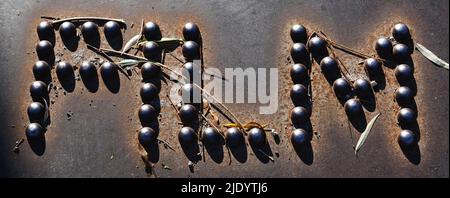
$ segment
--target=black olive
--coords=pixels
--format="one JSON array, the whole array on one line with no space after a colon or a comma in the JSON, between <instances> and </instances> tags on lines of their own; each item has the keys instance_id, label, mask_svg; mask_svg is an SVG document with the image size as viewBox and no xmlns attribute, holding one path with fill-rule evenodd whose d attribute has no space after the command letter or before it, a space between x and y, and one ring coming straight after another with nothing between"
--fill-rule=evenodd
<instances>
[{"instance_id":1,"label":"black olive","mask_svg":"<svg viewBox=\"0 0 450 198\"><path fill-rule=\"evenodd\" d=\"M235 127L230 127L232 128L228 128L226 133L225 136L226 143L228 147L236 147L240 146L245 145L245 139L243 134L240 129L239 129Z\"/></svg>"},{"instance_id":2,"label":"black olive","mask_svg":"<svg viewBox=\"0 0 450 198\"><path fill-rule=\"evenodd\" d=\"M33 74L36 80L43 81L45 81L50 78L51 74L51 69L47 62L43 61L37 61L33 66Z\"/></svg>"},{"instance_id":3,"label":"black olive","mask_svg":"<svg viewBox=\"0 0 450 198\"><path fill-rule=\"evenodd\" d=\"M184 71L182 72L184 76L192 82L194 79L194 73L196 74L195 79L196 77L196 80L201 78L200 73L201 75L201 67L199 65L195 64L192 62L186 62L183 67L184 67Z\"/></svg>"},{"instance_id":4,"label":"black olive","mask_svg":"<svg viewBox=\"0 0 450 198\"><path fill-rule=\"evenodd\" d=\"M158 115L158 111L151 105L147 104L145 104L141 106L139 110L139 116L140 122L144 125L148 125L154 122L156 119Z\"/></svg>"},{"instance_id":5,"label":"black olive","mask_svg":"<svg viewBox=\"0 0 450 198\"><path fill-rule=\"evenodd\" d=\"M309 45L308 48L314 57L322 57L327 55L328 53L327 49L327 45L326 41L321 38L317 36L315 36L309 40L308 45Z\"/></svg>"},{"instance_id":6,"label":"black olive","mask_svg":"<svg viewBox=\"0 0 450 198\"><path fill-rule=\"evenodd\" d=\"M404 126L408 126L416 122L416 118L417 118L415 111L409 108L401 108L397 116L397 120L399 125Z\"/></svg>"},{"instance_id":7,"label":"black olive","mask_svg":"<svg viewBox=\"0 0 450 198\"><path fill-rule=\"evenodd\" d=\"M400 64L395 68L395 72L394 72L398 82L401 84L407 83L414 79L414 69L410 66L406 64Z\"/></svg>"},{"instance_id":8,"label":"black olive","mask_svg":"<svg viewBox=\"0 0 450 198\"><path fill-rule=\"evenodd\" d=\"M190 83L187 83L183 85L181 91L183 103L200 103L200 96L201 92L197 87Z\"/></svg>"},{"instance_id":9,"label":"black olive","mask_svg":"<svg viewBox=\"0 0 450 198\"><path fill-rule=\"evenodd\" d=\"M77 33L76 28L74 24L70 22L65 22L60 25L59 30L60 35L63 40L69 40L73 39L77 37Z\"/></svg>"},{"instance_id":10,"label":"black olive","mask_svg":"<svg viewBox=\"0 0 450 198\"><path fill-rule=\"evenodd\" d=\"M89 21L82 24L81 30L84 40L91 40L99 37L98 25L93 22Z\"/></svg>"},{"instance_id":11,"label":"black olive","mask_svg":"<svg viewBox=\"0 0 450 198\"><path fill-rule=\"evenodd\" d=\"M140 129L138 136L138 140L141 145L145 147L148 147L156 143L157 143L158 132L153 129L149 127L144 127Z\"/></svg>"},{"instance_id":12,"label":"black olive","mask_svg":"<svg viewBox=\"0 0 450 198\"><path fill-rule=\"evenodd\" d=\"M192 145L196 143L197 143L198 139L196 132L190 127L182 127L179 133L178 134L178 138L179 142L183 145Z\"/></svg>"},{"instance_id":13,"label":"black olive","mask_svg":"<svg viewBox=\"0 0 450 198\"><path fill-rule=\"evenodd\" d=\"M46 21L41 21L37 27L37 33L40 40L49 40L54 39L55 34L53 29L52 24Z\"/></svg>"},{"instance_id":14,"label":"black olive","mask_svg":"<svg viewBox=\"0 0 450 198\"><path fill-rule=\"evenodd\" d=\"M202 142L207 146L217 146L222 145L224 144L224 140L222 135L221 135L219 131L218 131L213 127L206 127L203 132L202 135Z\"/></svg>"},{"instance_id":15,"label":"black olive","mask_svg":"<svg viewBox=\"0 0 450 198\"><path fill-rule=\"evenodd\" d=\"M103 30L105 37L109 38L113 38L121 35L121 28L119 24L117 22L113 21L109 21L104 25Z\"/></svg>"},{"instance_id":16,"label":"black olive","mask_svg":"<svg viewBox=\"0 0 450 198\"><path fill-rule=\"evenodd\" d=\"M371 86L370 82L364 79L357 79L354 83L353 88L354 86L354 90L357 96L362 99L367 99L372 96L373 96L372 86Z\"/></svg>"},{"instance_id":17,"label":"black olive","mask_svg":"<svg viewBox=\"0 0 450 198\"><path fill-rule=\"evenodd\" d=\"M396 44L393 48L393 56L395 60L399 63L403 63L408 61L410 58L410 54L411 54L407 45L403 44Z\"/></svg>"},{"instance_id":18,"label":"black olive","mask_svg":"<svg viewBox=\"0 0 450 198\"><path fill-rule=\"evenodd\" d=\"M100 68L100 72L102 77L107 79L116 76L118 73L117 69L118 71L117 65L113 64L115 63L108 62L104 62Z\"/></svg>"},{"instance_id":19,"label":"black olive","mask_svg":"<svg viewBox=\"0 0 450 198\"><path fill-rule=\"evenodd\" d=\"M406 25L402 23L398 23L397 25L396 23L392 29L392 35L396 41L403 42L405 42L411 40L411 36L410 31L407 25Z\"/></svg>"},{"instance_id":20,"label":"black olive","mask_svg":"<svg viewBox=\"0 0 450 198\"><path fill-rule=\"evenodd\" d=\"M293 103L297 105L301 104L305 104L309 101L308 90L304 85L300 84L294 84L290 92L290 96Z\"/></svg>"},{"instance_id":21,"label":"black olive","mask_svg":"<svg viewBox=\"0 0 450 198\"><path fill-rule=\"evenodd\" d=\"M190 23L186 23L183 28L183 36L186 41L192 41L199 42L201 38L201 36L200 31L198 26L194 23L188 22Z\"/></svg>"},{"instance_id":22,"label":"black olive","mask_svg":"<svg viewBox=\"0 0 450 198\"><path fill-rule=\"evenodd\" d=\"M304 124L308 122L310 118L308 117L310 116L308 111L306 108L299 106L294 108L293 108L290 115L291 121L293 125L300 125Z\"/></svg>"},{"instance_id":23,"label":"black olive","mask_svg":"<svg viewBox=\"0 0 450 198\"><path fill-rule=\"evenodd\" d=\"M296 84L305 84L309 79L308 69L307 69L305 65L298 63L292 66L290 70L290 74L292 81Z\"/></svg>"},{"instance_id":24,"label":"black olive","mask_svg":"<svg viewBox=\"0 0 450 198\"><path fill-rule=\"evenodd\" d=\"M377 40L375 44L375 49L379 57L386 59L388 59L392 57L393 45L391 41L387 38L383 37Z\"/></svg>"},{"instance_id":25,"label":"black olive","mask_svg":"<svg viewBox=\"0 0 450 198\"><path fill-rule=\"evenodd\" d=\"M73 68L71 64L64 61L62 61L58 63L56 67L56 73L58 77L58 79L64 80L68 80L69 78L74 76L74 72Z\"/></svg>"},{"instance_id":26,"label":"black olive","mask_svg":"<svg viewBox=\"0 0 450 198\"><path fill-rule=\"evenodd\" d=\"M143 34L146 40L151 41L157 41L161 40L162 36L159 26L156 23L152 22L146 22L143 28Z\"/></svg>"},{"instance_id":27,"label":"black olive","mask_svg":"<svg viewBox=\"0 0 450 198\"><path fill-rule=\"evenodd\" d=\"M301 43L306 44L307 39L308 37L306 28L302 25L297 24L293 26L292 27L290 31L290 36L293 42L296 43Z\"/></svg>"},{"instance_id":28,"label":"black olive","mask_svg":"<svg viewBox=\"0 0 450 198\"><path fill-rule=\"evenodd\" d=\"M143 48L143 52L145 57L146 58L152 61L159 62L161 61L162 50L161 48L156 42L152 41L147 41L149 42L146 42Z\"/></svg>"},{"instance_id":29,"label":"black olive","mask_svg":"<svg viewBox=\"0 0 450 198\"><path fill-rule=\"evenodd\" d=\"M200 48L198 44L196 42L192 41L188 41L184 43L182 47L182 53L183 55L186 59L188 61L198 60L200 57Z\"/></svg>"},{"instance_id":30,"label":"black olive","mask_svg":"<svg viewBox=\"0 0 450 198\"><path fill-rule=\"evenodd\" d=\"M161 72L161 68L153 63L151 62L146 62L146 63L142 65L141 70L141 74L144 80L148 80L156 77L159 76L160 72Z\"/></svg>"},{"instance_id":31,"label":"black olive","mask_svg":"<svg viewBox=\"0 0 450 198\"><path fill-rule=\"evenodd\" d=\"M335 94L339 99L346 100L350 98L352 94L352 87L348 81L343 78L338 78L340 79L335 80L333 84L333 90Z\"/></svg>"},{"instance_id":32,"label":"black olive","mask_svg":"<svg viewBox=\"0 0 450 198\"><path fill-rule=\"evenodd\" d=\"M348 99L344 106L346 114L351 118L355 118L364 114L363 109L361 104L359 100L355 99Z\"/></svg>"},{"instance_id":33,"label":"black olive","mask_svg":"<svg viewBox=\"0 0 450 198\"><path fill-rule=\"evenodd\" d=\"M198 112L196 108L192 105L188 104L184 104L180 109L178 113L178 114L180 118L182 123L187 124L191 123L197 120L198 118Z\"/></svg>"},{"instance_id":34,"label":"black olive","mask_svg":"<svg viewBox=\"0 0 450 198\"><path fill-rule=\"evenodd\" d=\"M45 118L46 111L46 107L42 104L39 102L33 102L28 106L27 111L27 112L30 123L43 123L43 122Z\"/></svg>"},{"instance_id":35,"label":"black olive","mask_svg":"<svg viewBox=\"0 0 450 198\"><path fill-rule=\"evenodd\" d=\"M40 60L44 60L48 58L49 56L53 55L54 51L53 50L53 46L50 42L46 40L42 40L41 42L40 40L36 46L36 50L38 57Z\"/></svg>"},{"instance_id":36,"label":"black olive","mask_svg":"<svg viewBox=\"0 0 450 198\"><path fill-rule=\"evenodd\" d=\"M299 146L307 142L308 138L308 133L304 129L298 128L293 131L292 130L291 137L291 143L295 146Z\"/></svg>"},{"instance_id":37,"label":"black olive","mask_svg":"<svg viewBox=\"0 0 450 198\"><path fill-rule=\"evenodd\" d=\"M92 62L88 61L83 61L79 69L79 73L81 77L82 78L86 80L92 78L92 77L96 77L97 73L97 70L95 66Z\"/></svg>"},{"instance_id":38,"label":"black olive","mask_svg":"<svg viewBox=\"0 0 450 198\"><path fill-rule=\"evenodd\" d=\"M364 61L365 72L366 70L367 75L371 80L375 80L381 77L383 74L382 64L377 60L373 58L369 58Z\"/></svg>"},{"instance_id":39,"label":"black olive","mask_svg":"<svg viewBox=\"0 0 450 198\"><path fill-rule=\"evenodd\" d=\"M410 130L406 129L401 131L398 137L398 141L401 145L408 146L413 144L416 143L416 135Z\"/></svg>"},{"instance_id":40,"label":"black olive","mask_svg":"<svg viewBox=\"0 0 450 198\"><path fill-rule=\"evenodd\" d=\"M258 146L264 146L267 142L266 134L264 130L260 128L252 128L248 133L248 141L251 145Z\"/></svg>"},{"instance_id":41,"label":"black olive","mask_svg":"<svg viewBox=\"0 0 450 198\"><path fill-rule=\"evenodd\" d=\"M338 63L334 58L327 56L322 59L320 63L321 71L327 78L332 80L336 79L340 77L340 69Z\"/></svg>"},{"instance_id":42,"label":"black olive","mask_svg":"<svg viewBox=\"0 0 450 198\"><path fill-rule=\"evenodd\" d=\"M408 87L406 86L402 86L398 88L395 93L395 99L397 103L401 106L404 106L410 104L414 101L414 94L412 90Z\"/></svg>"},{"instance_id":43,"label":"black olive","mask_svg":"<svg viewBox=\"0 0 450 198\"><path fill-rule=\"evenodd\" d=\"M159 90L157 86L156 86L152 83L144 83L141 87L140 91L140 95L143 102L146 103L154 99L158 96L160 90Z\"/></svg>"},{"instance_id":44,"label":"black olive","mask_svg":"<svg viewBox=\"0 0 450 198\"><path fill-rule=\"evenodd\" d=\"M45 98L48 94L48 89L47 84L41 81L35 81L31 84L30 89L30 94L33 99L38 99Z\"/></svg>"},{"instance_id":45,"label":"black olive","mask_svg":"<svg viewBox=\"0 0 450 198\"><path fill-rule=\"evenodd\" d=\"M294 63L298 63L307 64L309 61L309 56L310 58L308 51L306 47L303 43L295 43L292 47L290 51L291 56L294 62Z\"/></svg>"},{"instance_id":46,"label":"black olive","mask_svg":"<svg viewBox=\"0 0 450 198\"><path fill-rule=\"evenodd\" d=\"M27 126L26 131L26 135L29 140L34 140L42 138L44 135L44 129L40 124L36 123L31 123Z\"/></svg>"}]
</instances>

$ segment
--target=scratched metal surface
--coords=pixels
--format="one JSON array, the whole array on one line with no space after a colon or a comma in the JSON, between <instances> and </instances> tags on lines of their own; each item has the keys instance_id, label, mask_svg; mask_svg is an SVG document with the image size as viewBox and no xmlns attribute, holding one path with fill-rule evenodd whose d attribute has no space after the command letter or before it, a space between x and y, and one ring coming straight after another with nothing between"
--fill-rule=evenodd
<instances>
[{"instance_id":1,"label":"scratched metal surface","mask_svg":"<svg viewBox=\"0 0 450 198\"><path fill-rule=\"evenodd\" d=\"M181 36L182 25L190 20L199 24L204 38L204 59L207 67L216 67L222 70L226 67L279 67L279 109L275 115L258 115L258 105L252 104L227 105L244 121L257 120L281 131L281 143L277 144L270 138L271 151L279 153L274 163L258 159L248 146L245 163L239 163L235 158L228 166L228 155L225 149L222 163L215 163L207 153L205 162L201 161L195 167L194 173L189 172L188 160L181 150L176 135L179 129L174 112L166 101L162 100L161 129L160 138L166 140L175 147L176 152L160 147L159 162L154 166L158 177L390 177L449 177L449 110L448 106L449 88L449 72L437 68L417 53L412 54L416 66L415 75L418 91L416 101L419 112L420 141L418 153L404 154L395 140L400 129L394 122L397 108L393 100L393 92L397 86L392 69L385 68L387 85L385 89L376 95L379 101L378 110L383 113L359 155L355 158L344 112L316 65L313 70L313 95L314 103L312 119L313 130L321 136L312 140L312 151L298 155L288 140L290 129L282 130L288 123L288 112L293 107L287 94L292 82L288 77L290 39L288 33L290 26L295 23L301 23L311 30L323 30L330 38L369 54L373 54L372 44L378 36L388 36L392 25L400 20L411 27L415 40L430 48L445 60L449 60L449 18L448 1L403 0L391 1L327 1L323 0L271 1L250 0L246 1L187 1L175 0L133 1L13 1L7 0L0 3L0 50L0 87L0 177L147 177L140 156L142 150L137 144L136 131L140 126L136 113L141 100L137 97L140 82L120 77L120 90L116 93L110 92L101 80L97 93L89 93L80 81L76 81L76 89L71 93L50 96L56 101L51 107L51 123L46 134L45 152L41 155L36 155L25 141L17 155L11 151L16 140L24 137L24 130L27 123L26 108L30 101L28 86L33 80L31 67L37 58L33 52L37 39L35 28L41 15L64 17L75 16L100 16L126 19L129 25L135 23L134 28L128 28L124 35L125 41L137 31L141 18L158 22L165 36ZM61 59L75 62L94 57L84 50L80 40L80 48L74 53L65 52ZM343 56L354 76L362 75L364 71L355 64L360 60L347 56ZM70 110L74 114L69 121L65 115ZM162 164L169 166L171 170L163 169ZM60 41L56 49L62 50ZM374 113L367 113L368 120Z\"/></svg>"}]
</instances>

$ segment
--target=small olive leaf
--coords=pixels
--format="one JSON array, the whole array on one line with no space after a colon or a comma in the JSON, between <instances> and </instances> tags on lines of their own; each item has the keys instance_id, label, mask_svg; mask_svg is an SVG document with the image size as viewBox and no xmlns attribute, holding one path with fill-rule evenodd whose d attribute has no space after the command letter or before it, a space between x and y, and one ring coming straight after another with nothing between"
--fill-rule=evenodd
<instances>
[{"instance_id":1,"label":"small olive leaf","mask_svg":"<svg viewBox=\"0 0 450 198\"><path fill-rule=\"evenodd\" d=\"M156 41L162 48L168 50L168 51L172 51L183 44L184 42L183 40L176 38L169 38L163 37L165 38L162 38L158 41Z\"/></svg>"},{"instance_id":2,"label":"small olive leaf","mask_svg":"<svg viewBox=\"0 0 450 198\"><path fill-rule=\"evenodd\" d=\"M238 127L239 127L239 125L234 123L229 123L222 125L227 128Z\"/></svg>"},{"instance_id":3,"label":"small olive leaf","mask_svg":"<svg viewBox=\"0 0 450 198\"><path fill-rule=\"evenodd\" d=\"M140 63L140 61L133 59L124 59L120 61L119 64L119 65L123 67L135 65Z\"/></svg>"},{"instance_id":4,"label":"small olive leaf","mask_svg":"<svg viewBox=\"0 0 450 198\"><path fill-rule=\"evenodd\" d=\"M366 128L362 134L361 135L359 139L355 148L355 156L365 142L370 132L378 118L381 114L382 113L378 113L377 115L373 117L366 127Z\"/></svg>"},{"instance_id":5,"label":"small olive leaf","mask_svg":"<svg viewBox=\"0 0 450 198\"><path fill-rule=\"evenodd\" d=\"M424 56L429 60L435 64L436 66L449 70L449 64L443 60L441 59L432 52L426 48L422 45L418 43L416 43L415 46L416 49Z\"/></svg>"},{"instance_id":6,"label":"small olive leaf","mask_svg":"<svg viewBox=\"0 0 450 198\"><path fill-rule=\"evenodd\" d=\"M138 43L141 38L142 35L140 34L133 36L125 45L122 51L122 53L125 53L129 51L132 47Z\"/></svg>"}]
</instances>

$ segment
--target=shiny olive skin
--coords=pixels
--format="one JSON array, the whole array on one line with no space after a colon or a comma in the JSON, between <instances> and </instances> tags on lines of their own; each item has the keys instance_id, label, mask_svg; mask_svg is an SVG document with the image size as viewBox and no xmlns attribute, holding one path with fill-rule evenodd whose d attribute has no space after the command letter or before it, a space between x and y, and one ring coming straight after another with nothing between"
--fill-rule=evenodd
<instances>
[{"instance_id":1,"label":"shiny olive skin","mask_svg":"<svg viewBox=\"0 0 450 198\"><path fill-rule=\"evenodd\" d=\"M401 64L396 67L394 72L396 77L397 81L401 84L407 83L414 79L414 69L410 66L406 64Z\"/></svg>"},{"instance_id":2,"label":"shiny olive skin","mask_svg":"<svg viewBox=\"0 0 450 198\"><path fill-rule=\"evenodd\" d=\"M309 51L313 54L314 57L320 57L324 56L328 54L326 41L321 38L317 36L315 36L311 38L308 43L308 47Z\"/></svg>"},{"instance_id":3,"label":"shiny olive skin","mask_svg":"<svg viewBox=\"0 0 450 198\"><path fill-rule=\"evenodd\" d=\"M364 61L364 68L366 73L369 78L369 79L374 80L378 79L384 75L383 69L382 67L382 63L377 60L373 58L369 58Z\"/></svg>"},{"instance_id":4,"label":"shiny olive skin","mask_svg":"<svg viewBox=\"0 0 450 198\"><path fill-rule=\"evenodd\" d=\"M335 80L333 84L333 90L336 96L340 99L346 100L350 98L352 94L352 87L350 83L346 80L344 78L340 78L336 80Z\"/></svg>"},{"instance_id":5,"label":"shiny olive skin","mask_svg":"<svg viewBox=\"0 0 450 198\"><path fill-rule=\"evenodd\" d=\"M146 62L146 63L142 65L141 70L141 74L144 80L148 80L159 76L161 73L161 68L155 64L151 62Z\"/></svg>"},{"instance_id":6,"label":"shiny olive skin","mask_svg":"<svg viewBox=\"0 0 450 198\"><path fill-rule=\"evenodd\" d=\"M109 21L104 25L103 30L103 34L104 32L105 37L109 38L113 38L121 35L122 34L120 25L117 22L113 21Z\"/></svg>"},{"instance_id":7,"label":"shiny olive skin","mask_svg":"<svg viewBox=\"0 0 450 198\"><path fill-rule=\"evenodd\" d=\"M295 85L296 84L305 84L308 82L309 78L308 70L306 66L302 64L298 63L296 64L294 64L290 69L290 74L291 78Z\"/></svg>"},{"instance_id":8,"label":"shiny olive skin","mask_svg":"<svg viewBox=\"0 0 450 198\"><path fill-rule=\"evenodd\" d=\"M373 92L372 87L369 81L368 81L364 79L358 79L353 83L354 90L357 96L362 99L366 99L372 96L373 96Z\"/></svg>"},{"instance_id":9,"label":"shiny olive skin","mask_svg":"<svg viewBox=\"0 0 450 198\"><path fill-rule=\"evenodd\" d=\"M33 66L33 74L36 80L43 81L45 81L51 77L51 69L47 62L43 61L37 61Z\"/></svg>"},{"instance_id":10,"label":"shiny olive skin","mask_svg":"<svg viewBox=\"0 0 450 198\"><path fill-rule=\"evenodd\" d=\"M146 58L152 61L160 62L161 60L162 53L162 49L156 42L152 41L147 41L143 47L143 53L145 57Z\"/></svg>"},{"instance_id":11,"label":"shiny olive skin","mask_svg":"<svg viewBox=\"0 0 450 198\"><path fill-rule=\"evenodd\" d=\"M138 140L141 145L145 147L148 147L156 143L157 143L158 133L158 132L153 129L149 127L144 127L140 129L138 135Z\"/></svg>"},{"instance_id":12,"label":"shiny olive skin","mask_svg":"<svg viewBox=\"0 0 450 198\"><path fill-rule=\"evenodd\" d=\"M202 135L202 141L205 146L219 146L225 144L223 136L221 135L219 131L218 131L213 127L206 127L203 132Z\"/></svg>"},{"instance_id":13,"label":"shiny olive skin","mask_svg":"<svg viewBox=\"0 0 450 198\"><path fill-rule=\"evenodd\" d=\"M182 127L178 134L178 138L179 142L183 145L191 145L197 143L198 139L196 132L190 127Z\"/></svg>"},{"instance_id":14,"label":"shiny olive skin","mask_svg":"<svg viewBox=\"0 0 450 198\"><path fill-rule=\"evenodd\" d=\"M79 69L79 73L81 77L82 78L86 80L97 76L97 70L95 66L92 62L88 61L83 61Z\"/></svg>"},{"instance_id":15,"label":"shiny olive skin","mask_svg":"<svg viewBox=\"0 0 450 198\"><path fill-rule=\"evenodd\" d=\"M200 58L200 47L196 42L192 41L188 41L184 43L182 47L182 53L186 60L188 61L199 60Z\"/></svg>"},{"instance_id":16,"label":"shiny olive skin","mask_svg":"<svg viewBox=\"0 0 450 198\"><path fill-rule=\"evenodd\" d=\"M47 84L41 81L35 81L31 84L30 89L30 94L33 99L39 99L44 98L48 95L48 91Z\"/></svg>"},{"instance_id":17,"label":"shiny olive skin","mask_svg":"<svg viewBox=\"0 0 450 198\"><path fill-rule=\"evenodd\" d=\"M143 28L143 34L146 40L151 41L157 41L161 40L162 36L160 29L158 25L159 24L157 24L153 22L146 22Z\"/></svg>"},{"instance_id":18,"label":"shiny olive skin","mask_svg":"<svg viewBox=\"0 0 450 198\"><path fill-rule=\"evenodd\" d=\"M46 40L42 40L41 42L40 40L36 46L36 52L40 60L44 60L53 55L54 53L53 49L54 50L53 46L50 42Z\"/></svg>"},{"instance_id":19,"label":"shiny olive skin","mask_svg":"<svg viewBox=\"0 0 450 198\"><path fill-rule=\"evenodd\" d=\"M56 73L59 79L64 80L69 80L69 78L74 76L74 71L73 66L69 63L64 61L60 61L56 66Z\"/></svg>"},{"instance_id":20,"label":"shiny olive skin","mask_svg":"<svg viewBox=\"0 0 450 198\"><path fill-rule=\"evenodd\" d=\"M30 123L41 123L44 121L46 112L46 108L42 103L38 102L32 102L29 106L28 105L27 112Z\"/></svg>"},{"instance_id":21,"label":"shiny olive skin","mask_svg":"<svg viewBox=\"0 0 450 198\"><path fill-rule=\"evenodd\" d=\"M198 120L198 112L196 107L190 104L184 104L180 109L178 113L178 114L180 118L182 123L187 124L191 123L197 120Z\"/></svg>"},{"instance_id":22,"label":"shiny olive skin","mask_svg":"<svg viewBox=\"0 0 450 198\"><path fill-rule=\"evenodd\" d=\"M308 51L306 47L303 43L295 43L292 47L290 51L291 56L295 64L296 63L300 63L305 64L309 62L309 56L310 58Z\"/></svg>"},{"instance_id":23,"label":"shiny olive skin","mask_svg":"<svg viewBox=\"0 0 450 198\"><path fill-rule=\"evenodd\" d=\"M397 103L401 106L404 106L410 104L414 101L414 94L412 90L409 87L405 86L400 86L395 92L395 99Z\"/></svg>"},{"instance_id":24,"label":"shiny olive skin","mask_svg":"<svg viewBox=\"0 0 450 198\"><path fill-rule=\"evenodd\" d=\"M295 107L291 110L290 115L291 121L293 125L300 125L304 124L308 122L310 118L308 117L310 116L308 110L305 108L300 106L296 106L298 107Z\"/></svg>"},{"instance_id":25,"label":"shiny olive skin","mask_svg":"<svg viewBox=\"0 0 450 198\"><path fill-rule=\"evenodd\" d=\"M54 34L54 29L51 23L47 21L43 21L39 23L37 27L37 33L40 40L47 40L54 39L55 33Z\"/></svg>"},{"instance_id":26,"label":"shiny olive skin","mask_svg":"<svg viewBox=\"0 0 450 198\"><path fill-rule=\"evenodd\" d=\"M306 44L306 42L308 37L307 33L307 29L302 25L298 24L294 24L296 25L293 25L290 31L290 36L293 42L296 43L301 43Z\"/></svg>"},{"instance_id":27,"label":"shiny olive skin","mask_svg":"<svg viewBox=\"0 0 450 198\"><path fill-rule=\"evenodd\" d=\"M140 96L143 102L146 103L158 97L158 95L160 91L158 87L152 83L143 83L140 90Z\"/></svg>"},{"instance_id":28,"label":"shiny olive skin","mask_svg":"<svg viewBox=\"0 0 450 198\"><path fill-rule=\"evenodd\" d=\"M83 37L86 40L91 40L99 36L99 34L98 25L93 22L87 21L89 22L86 22L82 25L81 30Z\"/></svg>"},{"instance_id":29,"label":"shiny olive skin","mask_svg":"<svg viewBox=\"0 0 450 198\"><path fill-rule=\"evenodd\" d=\"M397 23L399 24L395 24L391 31L392 33L392 35L396 41L401 42L406 42L410 40L411 40L411 34L408 26L402 23Z\"/></svg>"},{"instance_id":30,"label":"shiny olive skin","mask_svg":"<svg viewBox=\"0 0 450 198\"><path fill-rule=\"evenodd\" d=\"M375 43L375 49L379 57L386 59L393 57L393 46L392 41L385 37L381 37L383 38L379 38Z\"/></svg>"},{"instance_id":31,"label":"shiny olive skin","mask_svg":"<svg viewBox=\"0 0 450 198\"><path fill-rule=\"evenodd\" d=\"M40 124L36 123L30 123L27 127L25 132L28 139L31 140L36 140L44 137L45 130L44 129Z\"/></svg>"},{"instance_id":32,"label":"shiny olive skin","mask_svg":"<svg viewBox=\"0 0 450 198\"><path fill-rule=\"evenodd\" d=\"M294 84L290 92L290 97L294 104L306 104L309 100L308 90L304 85L300 84Z\"/></svg>"},{"instance_id":33,"label":"shiny olive skin","mask_svg":"<svg viewBox=\"0 0 450 198\"><path fill-rule=\"evenodd\" d=\"M228 128L225 134L225 138L227 146L230 147L236 147L245 145L245 139L243 134L241 130L235 127L230 127L232 128Z\"/></svg>"},{"instance_id":34,"label":"shiny olive skin","mask_svg":"<svg viewBox=\"0 0 450 198\"><path fill-rule=\"evenodd\" d=\"M291 143L295 146L299 146L302 145L308 141L308 132L306 130L299 128L296 129L292 131L290 139L291 139Z\"/></svg>"},{"instance_id":35,"label":"shiny olive skin","mask_svg":"<svg viewBox=\"0 0 450 198\"><path fill-rule=\"evenodd\" d=\"M108 79L113 77L117 75L118 73L118 66L111 62L104 62L100 68L100 72L102 77Z\"/></svg>"},{"instance_id":36,"label":"shiny olive skin","mask_svg":"<svg viewBox=\"0 0 450 198\"><path fill-rule=\"evenodd\" d=\"M184 76L189 79L190 79L191 83L196 77L195 81L196 80L201 78L200 73L201 75L201 67L199 65L195 64L192 62L186 62L183 66L184 69L182 73L183 73L183 77ZM195 78L194 75L194 74L196 74Z\"/></svg>"},{"instance_id":37,"label":"shiny olive skin","mask_svg":"<svg viewBox=\"0 0 450 198\"><path fill-rule=\"evenodd\" d=\"M253 128L248 132L247 139L248 137L248 141L251 145L258 146L262 146L266 145L267 141L267 139L266 134L264 130L260 128Z\"/></svg>"},{"instance_id":38,"label":"shiny olive skin","mask_svg":"<svg viewBox=\"0 0 450 198\"><path fill-rule=\"evenodd\" d=\"M416 122L417 116L415 111L409 108L402 108L398 113L397 118L398 124L402 126L407 126L412 124Z\"/></svg>"},{"instance_id":39,"label":"shiny olive skin","mask_svg":"<svg viewBox=\"0 0 450 198\"><path fill-rule=\"evenodd\" d=\"M77 37L77 32L76 28L74 24L70 22L65 22L61 24L59 28L59 33L62 39L65 40L69 40L73 39Z\"/></svg>"},{"instance_id":40,"label":"shiny olive skin","mask_svg":"<svg viewBox=\"0 0 450 198\"><path fill-rule=\"evenodd\" d=\"M393 56L396 62L400 63L404 63L408 61L410 58L410 54L411 56L410 50L407 45L403 44L396 44L393 48Z\"/></svg>"},{"instance_id":41,"label":"shiny olive skin","mask_svg":"<svg viewBox=\"0 0 450 198\"><path fill-rule=\"evenodd\" d=\"M199 28L195 23L189 22L190 23L186 23L183 27L182 33L183 33L184 40L188 41L192 41L199 42L201 41L201 34Z\"/></svg>"},{"instance_id":42,"label":"shiny olive skin","mask_svg":"<svg viewBox=\"0 0 450 198\"><path fill-rule=\"evenodd\" d=\"M347 100L344 106L345 111L348 117L349 116L351 118L356 118L359 116L364 115L363 107L362 106L359 100L355 99L351 99Z\"/></svg>"},{"instance_id":43,"label":"shiny olive skin","mask_svg":"<svg viewBox=\"0 0 450 198\"><path fill-rule=\"evenodd\" d=\"M145 104L140 107L138 114L140 121L143 125L148 125L155 121L156 120L158 116L158 112L153 106L148 104Z\"/></svg>"},{"instance_id":44,"label":"shiny olive skin","mask_svg":"<svg viewBox=\"0 0 450 198\"><path fill-rule=\"evenodd\" d=\"M328 56L322 59L320 63L321 72L328 78L331 79L336 79L340 77L340 72L341 72L337 61L333 58Z\"/></svg>"},{"instance_id":45,"label":"shiny olive skin","mask_svg":"<svg viewBox=\"0 0 450 198\"><path fill-rule=\"evenodd\" d=\"M401 131L398 137L398 141L401 145L408 146L412 145L416 143L416 135L410 130L406 129Z\"/></svg>"}]
</instances>

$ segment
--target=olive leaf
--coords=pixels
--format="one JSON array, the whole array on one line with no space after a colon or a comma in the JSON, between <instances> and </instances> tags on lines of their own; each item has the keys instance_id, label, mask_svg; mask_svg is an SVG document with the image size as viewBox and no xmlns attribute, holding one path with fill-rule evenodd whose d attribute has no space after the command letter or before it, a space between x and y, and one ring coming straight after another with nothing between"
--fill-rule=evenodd
<instances>
[{"instance_id":1,"label":"olive leaf","mask_svg":"<svg viewBox=\"0 0 450 198\"><path fill-rule=\"evenodd\" d=\"M435 64L436 66L449 70L449 64L443 60L441 59L432 52L426 48L422 45L418 43L415 43L415 48L424 56L429 60Z\"/></svg>"},{"instance_id":2,"label":"olive leaf","mask_svg":"<svg viewBox=\"0 0 450 198\"><path fill-rule=\"evenodd\" d=\"M178 38L174 38L164 37L157 41L153 41L155 42L163 49L167 52L169 52L173 51L178 47L184 44L184 40ZM137 44L139 47L145 45L148 41L144 39L137 43Z\"/></svg>"},{"instance_id":3,"label":"olive leaf","mask_svg":"<svg viewBox=\"0 0 450 198\"><path fill-rule=\"evenodd\" d=\"M122 60L118 63L120 67L127 67L134 66L140 63L144 62L146 61L140 61L133 59L124 59Z\"/></svg>"},{"instance_id":4,"label":"olive leaf","mask_svg":"<svg viewBox=\"0 0 450 198\"><path fill-rule=\"evenodd\" d=\"M381 114L382 113L378 113L377 115L373 117L366 127L366 128L362 134L361 135L359 139L355 148L355 156L365 142L370 132L378 118Z\"/></svg>"},{"instance_id":5,"label":"olive leaf","mask_svg":"<svg viewBox=\"0 0 450 198\"><path fill-rule=\"evenodd\" d=\"M139 43L140 40L142 36L142 34L138 34L134 36L125 44L125 45L122 51L122 53L126 53L134 46Z\"/></svg>"}]
</instances>

